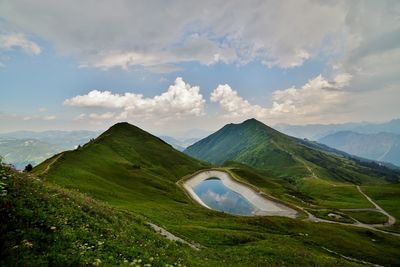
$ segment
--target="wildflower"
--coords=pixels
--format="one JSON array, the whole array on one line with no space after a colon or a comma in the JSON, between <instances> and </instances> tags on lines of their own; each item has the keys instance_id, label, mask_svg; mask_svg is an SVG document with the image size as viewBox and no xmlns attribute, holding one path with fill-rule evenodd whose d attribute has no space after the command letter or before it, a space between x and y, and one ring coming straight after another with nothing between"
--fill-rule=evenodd
<instances>
[{"instance_id":1,"label":"wildflower","mask_svg":"<svg viewBox=\"0 0 400 267\"><path fill-rule=\"evenodd\" d=\"M32 248L33 247L33 243L27 240L23 240L22 243L25 247L30 248Z\"/></svg>"},{"instance_id":2,"label":"wildflower","mask_svg":"<svg viewBox=\"0 0 400 267\"><path fill-rule=\"evenodd\" d=\"M95 259L95 262L94 260L93 265L98 266L103 262L99 259Z\"/></svg>"}]
</instances>

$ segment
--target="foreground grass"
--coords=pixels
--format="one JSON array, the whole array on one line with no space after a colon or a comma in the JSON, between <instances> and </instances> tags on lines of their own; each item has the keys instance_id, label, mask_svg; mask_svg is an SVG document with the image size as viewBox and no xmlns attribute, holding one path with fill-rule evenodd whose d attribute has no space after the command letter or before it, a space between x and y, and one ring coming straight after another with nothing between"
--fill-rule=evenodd
<instances>
[{"instance_id":1,"label":"foreground grass","mask_svg":"<svg viewBox=\"0 0 400 267\"><path fill-rule=\"evenodd\" d=\"M273 217L239 217L206 209L192 201L176 183L184 176L210 166L174 150L156 137L132 126L119 124L113 127L94 141L77 150L63 153L57 159L53 158L36 167L34 171L44 180L72 190L78 190L113 207L146 219L164 228L183 239L201 244L204 248L197 252L183 246L181 251L170 250L171 256L179 255L183 262L191 266L350 266L358 264L342 258L339 254L366 261L391 266L400 265L400 238L360 228L322 223L312 223L296 219ZM278 177L268 171L256 171L243 165L232 170L239 180L247 182L276 197L300 205L331 205L334 209L336 205L348 207L347 203L355 203L355 207L367 208L369 204L355 189L354 185L332 190L331 180L303 187L299 182L308 179L298 179L294 180L289 177ZM331 199L324 200L324 194L332 195ZM318 185L326 192L318 194ZM352 188L344 193L342 188ZM328 252L326 248L337 253Z\"/></svg>"},{"instance_id":2,"label":"foreground grass","mask_svg":"<svg viewBox=\"0 0 400 267\"><path fill-rule=\"evenodd\" d=\"M0 198L0 215L2 219L1 230L1 243L0 266L90 266L103 265L108 266L125 265L164 266L169 264L196 265L188 257L190 249L178 243L169 242L156 234L146 225L144 219L128 212L118 211L104 204L78 193L62 189L57 186L46 184L34 178L14 172L7 167L1 166L0 171L2 194Z\"/></svg>"}]
</instances>

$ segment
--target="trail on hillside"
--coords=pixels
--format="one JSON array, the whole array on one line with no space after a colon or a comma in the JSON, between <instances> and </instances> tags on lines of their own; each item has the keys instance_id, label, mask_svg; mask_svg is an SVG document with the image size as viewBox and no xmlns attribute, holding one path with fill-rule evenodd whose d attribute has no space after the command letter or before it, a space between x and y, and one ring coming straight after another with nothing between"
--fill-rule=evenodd
<instances>
[{"instance_id":1,"label":"trail on hillside","mask_svg":"<svg viewBox=\"0 0 400 267\"><path fill-rule=\"evenodd\" d=\"M305 212L308 216L306 220L317 223L323 222L324 223L338 224L348 226L352 226L372 230L391 235L400 237L400 233L397 233L385 231L377 228L378 227L386 227L391 226L395 224L396 220L393 216L388 213L377 204L367 195L363 192L359 186L356 186L358 190L363 196L367 198L368 201L376 207L375 209L368 208L364 209L341 209L344 210L351 210L366 211L371 210L375 211L380 212L388 217L388 221L386 223L380 224L368 224L362 223L357 220L353 218L352 219L356 222L354 223L347 223L332 221L324 219L319 218L315 216L306 210L301 207L297 206L299 208Z\"/></svg>"},{"instance_id":2,"label":"trail on hillside","mask_svg":"<svg viewBox=\"0 0 400 267\"><path fill-rule=\"evenodd\" d=\"M64 153L63 152L61 153L54 158L52 160L46 167L43 171L37 174L37 176L43 175L44 174L48 172L50 168Z\"/></svg>"},{"instance_id":3,"label":"trail on hillside","mask_svg":"<svg viewBox=\"0 0 400 267\"><path fill-rule=\"evenodd\" d=\"M396 223L396 219L382 208L375 202L364 192L362 191L361 187L357 185L358 186L356 186L358 190L369 202L375 206L376 211L377 211L387 216L388 217L388 221L384 224L379 224L376 226L391 226L395 224Z\"/></svg>"},{"instance_id":4,"label":"trail on hillside","mask_svg":"<svg viewBox=\"0 0 400 267\"><path fill-rule=\"evenodd\" d=\"M186 241L181 238L176 236L165 229L153 223L149 222L147 224L156 232L158 233L169 240L179 242L186 244L192 248L196 250L200 250L201 245L194 243L190 243Z\"/></svg>"}]
</instances>

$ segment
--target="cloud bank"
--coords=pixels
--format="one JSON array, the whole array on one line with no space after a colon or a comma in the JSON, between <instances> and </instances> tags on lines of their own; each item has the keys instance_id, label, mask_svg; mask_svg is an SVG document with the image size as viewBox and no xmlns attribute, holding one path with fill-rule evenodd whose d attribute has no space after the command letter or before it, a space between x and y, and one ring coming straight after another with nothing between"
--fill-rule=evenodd
<instances>
[{"instance_id":1,"label":"cloud bank","mask_svg":"<svg viewBox=\"0 0 400 267\"><path fill-rule=\"evenodd\" d=\"M60 52L78 55L82 62L82 66L106 69L116 67L126 68L139 65L151 70L171 70L173 64L190 61L194 61L207 65L221 62L241 64L257 60L266 65L287 68L301 66L303 62L318 55L322 50L332 50L339 49L339 45L334 40L341 37L347 24L347 3L342 1L328 3L309 0L287 1L266 1L252 0L244 2L239 0L227 1L161 1L142 2L118 0L112 2L87 0L78 2L72 1L55 2L50 0L40 1L10 1L0 2L0 15L14 25L27 30L54 42Z\"/></svg>"},{"instance_id":2,"label":"cloud bank","mask_svg":"<svg viewBox=\"0 0 400 267\"><path fill-rule=\"evenodd\" d=\"M182 78L178 77L173 85L169 86L166 92L151 98L146 98L141 94L130 93L120 94L114 94L109 91L103 91L93 90L85 95L79 95L71 98L64 101L64 105L71 106L91 108L99 108L118 109L122 111L114 117L114 113L108 112L100 115L95 113L90 114L88 118L95 119L109 119L113 118L121 120L138 117L150 118L155 117L163 119L172 118L178 118L190 116L200 116L204 114L204 103L205 101L200 93L200 88L197 86L192 86L184 82ZM80 118L85 118L81 113Z\"/></svg>"},{"instance_id":3,"label":"cloud bank","mask_svg":"<svg viewBox=\"0 0 400 267\"><path fill-rule=\"evenodd\" d=\"M220 85L211 93L210 100L219 104L224 112L224 116L230 118L239 118L243 119L251 117L255 117L263 120L304 122L310 119L322 118L328 114L336 111L346 103L348 98L351 93L345 89L349 84L352 78L350 74L345 73L335 76L333 80L329 81L321 75L309 80L306 84L299 88L293 87L287 89L274 91L272 95L272 106L263 106L252 104L247 100L238 95L238 92L234 90L228 85Z\"/></svg>"}]
</instances>

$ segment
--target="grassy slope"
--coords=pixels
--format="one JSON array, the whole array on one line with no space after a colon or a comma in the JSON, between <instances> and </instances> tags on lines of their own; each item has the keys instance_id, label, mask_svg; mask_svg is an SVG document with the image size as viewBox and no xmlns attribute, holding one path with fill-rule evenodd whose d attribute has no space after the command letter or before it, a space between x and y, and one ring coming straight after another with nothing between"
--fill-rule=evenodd
<instances>
[{"instance_id":1,"label":"grassy slope","mask_svg":"<svg viewBox=\"0 0 400 267\"><path fill-rule=\"evenodd\" d=\"M77 150L65 152L61 155L48 160L34 169L35 173L40 175L53 160L57 159L43 176L49 180L70 188L76 188L87 192L101 200L106 200L116 206L126 206L133 202L139 206L156 201L162 206L164 201L173 201L184 196L183 192L175 186L175 182L184 175L208 166L173 149L170 145L134 126L122 122L112 127L94 141Z\"/></svg>"},{"instance_id":2,"label":"grassy slope","mask_svg":"<svg viewBox=\"0 0 400 267\"><path fill-rule=\"evenodd\" d=\"M180 225L182 231L196 240L201 240L208 246L197 252L186 246L167 241L149 229L144 218L129 211L120 211L75 191L71 191L13 171L7 168L1 167L2 189L8 191L0 197L0 214L5 220L1 228L1 265L62 266L128 265L133 262L140 266L149 263L153 266L165 266L169 264L185 266L300 266L358 266L358 264L331 255L320 247L325 246L350 256L388 264L395 264L398 252L395 248L399 241L384 235L356 229L352 231L343 227L335 228L330 225L319 225L315 227L310 224L277 218L270 220L266 218L244 218L222 215L217 219L222 223L217 226L206 222L216 220L216 216L204 217L202 224ZM361 244L363 248L348 252L350 248ZM335 233L328 237L323 237L326 232ZM371 237L378 241L372 244Z\"/></svg>"},{"instance_id":3,"label":"grassy slope","mask_svg":"<svg viewBox=\"0 0 400 267\"><path fill-rule=\"evenodd\" d=\"M215 133L188 148L185 153L207 161L219 164L227 161L226 166L236 167L246 177L252 177L252 182L264 190L281 199L312 209L309 211L313 214L347 208L373 208L372 204L363 196L359 193L354 184L375 184L379 185L387 183L387 180L398 180L398 173L372 163L364 163L326 149L322 146L287 136L253 119L239 124L228 124ZM243 164L251 165L254 169L247 167ZM320 208L322 212L313 212Z\"/></svg>"},{"instance_id":4,"label":"grassy slope","mask_svg":"<svg viewBox=\"0 0 400 267\"><path fill-rule=\"evenodd\" d=\"M350 182L359 184L367 182L383 182L386 177L384 174L370 166L362 166L354 161L316 148L316 147L307 146L307 142L285 135L271 128L256 120L252 119L239 124L228 124L218 131L208 137L203 139L186 149L185 153L194 157L214 163L221 164L227 161L235 161L249 165L257 169L268 171L272 174L283 178L292 179L301 178L312 175L310 168L321 178L344 182Z\"/></svg>"},{"instance_id":5,"label":"grassy slope","mask_svg":"<svg viewBox=\"0 0 400 267\"><path fill-rule=\"evenodd\" d=\"M191 201L175 183L180 177L206 165L173 150L158 139L134 127L127 125L123 127L114 127L90 144L78 150L62 154L57 160L51 159L36 168L36 173L41 174L51 163L51 168L41 177L70 188L76 188L98 199L104 200L113 206L143 215L146 219L156 223L183 238L197 242L207 247L199 252L192 251L193 255L200 253L201 259L200 263L204 265L230 266L263 265L269 264L278 265L321 265L326 266L351 265L351 263L330 254L320 247L325 247L345 255L373 262L388 264L399 264L400 252L395 248L400 246L400 240L390 236L361 229L354 229L349 227L325 224L314 224L291 219L275 217L238 217L205 209ZM239 177L258 186L257 179L264 184L263 190L269 190L279 196L279 190L288 190L285 185L268 181L268 177L260 174L258 178L242 173ZM267 185L272 183L277 186L272 189ZM372 242L372 238L380 242ZM361 247L357 251L353 247ZM332 233L327 237L326 232Z\"/></svg>"},{"instance_id":6,"label":"grassy slope","mask_svg":"<svg viewBox=\"0 0 400 267\"><path fill-rule=\"evenodd\" d=\"M125 211L118 211L105 204L87 197L83 194L67 190L55 185L45 183L33 177L18 173L7 167L1 165L0 170L2 194L0 198L0 214L2 221L0 232L0 266L65 266L126 265L140 261L141 265L150 263L154 266L165 266L165 264L174 264L197 265L199 255L193 255L191 249L185 245L170 242L160 236L148 227L142 217Z\"/></svg>"},{"instance_id":7,"label":"grassy slope","mask_svg":"<svg viewBox=\"0 0 400 267\"><path fill-rule=\"evenodd\" d=\"M362 188L369 196L375 200L378 205L379 205L393 216L396 218L396 223L390 230L400 233L400 210L399 206L400 200L400 184L389 184L391 185L369 186L363 186Z\"/></svg>"}]
</instances>

